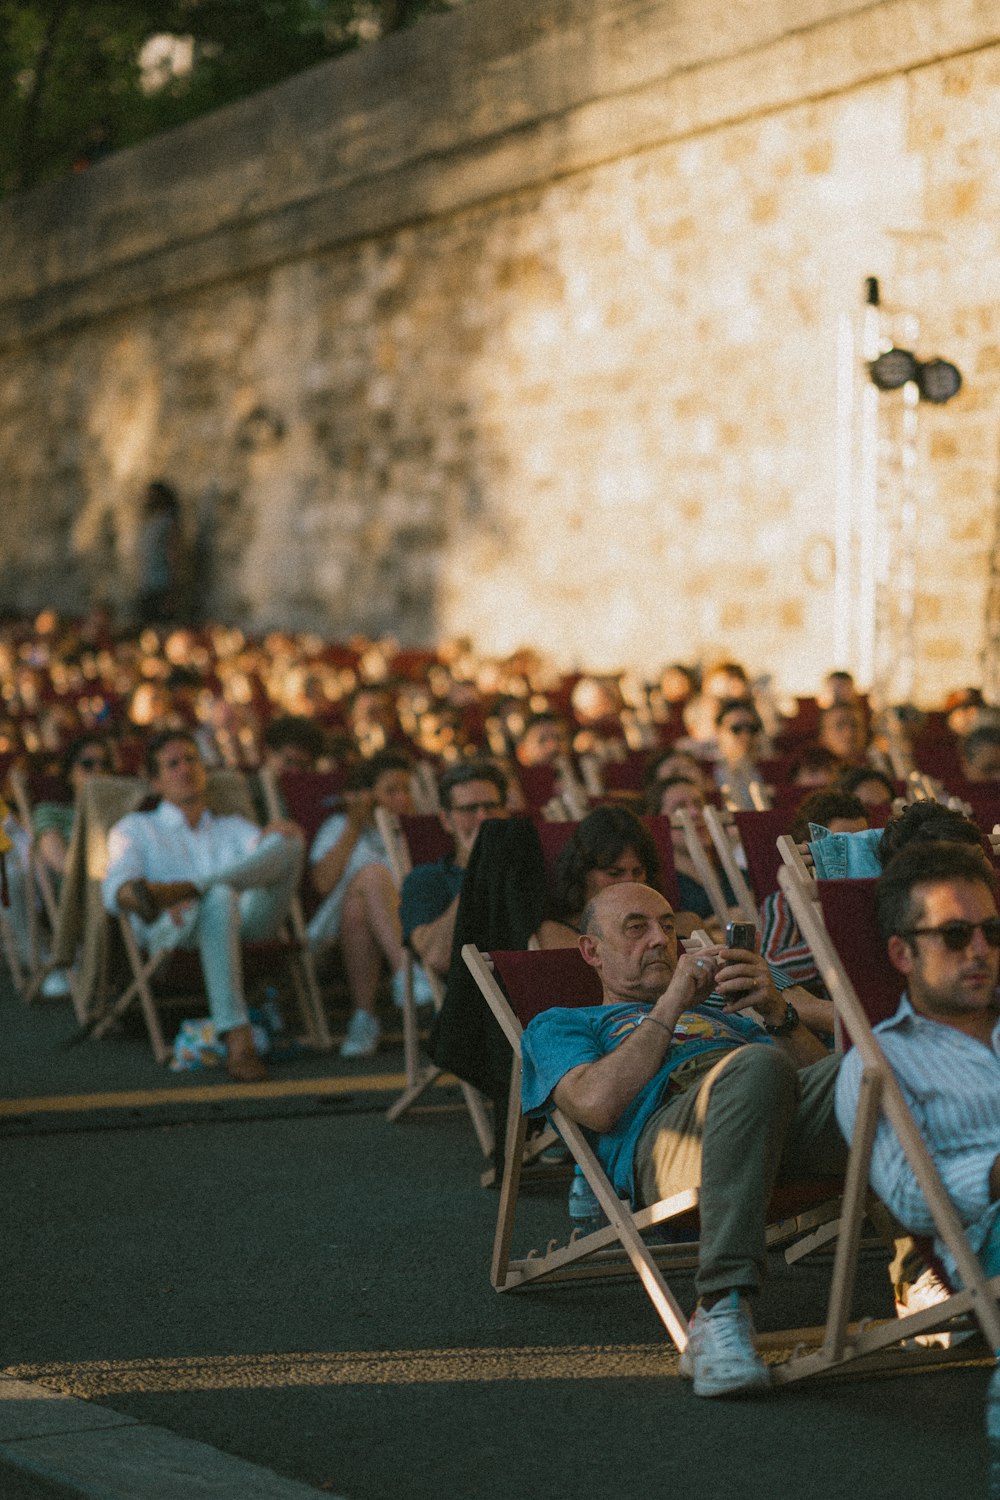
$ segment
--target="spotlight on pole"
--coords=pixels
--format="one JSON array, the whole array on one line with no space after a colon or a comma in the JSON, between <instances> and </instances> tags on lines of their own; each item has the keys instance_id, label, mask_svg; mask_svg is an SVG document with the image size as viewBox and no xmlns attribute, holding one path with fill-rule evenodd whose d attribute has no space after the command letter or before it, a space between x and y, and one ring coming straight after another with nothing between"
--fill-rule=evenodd
<instances>
[{"instance_id":1,"label":"spotlight on pole","mask_svg":"<svg viewBox=\"0 0 1000 1500\"><path fill-rule=\"evenodd\" d=\"M939 357L920 363L917 371L916 378L921 398L935 404L944 404L957 394L962 384L962 378L957 366Z\"/></svg>"},{"instance_id":2,"label":"spotlight on pole","mask_svg":"<svg viewBox=\"0 0 1000 1500\"><path fill-rule=\"evenodd\" d=\"M887 391L899 389L908 382L917 380L919 366L916 358L910 351L893 346L880 354L869 366L872 381L881 390Z\"/></svg>"}]
</instances>

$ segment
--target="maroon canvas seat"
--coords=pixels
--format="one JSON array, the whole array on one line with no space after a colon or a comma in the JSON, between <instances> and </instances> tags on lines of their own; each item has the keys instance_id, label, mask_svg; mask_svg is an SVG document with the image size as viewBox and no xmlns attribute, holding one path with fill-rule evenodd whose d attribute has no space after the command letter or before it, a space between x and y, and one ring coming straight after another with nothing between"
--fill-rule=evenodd
<instances>
[{"instance_id":1,"label":"maroon canvas seat","mask_svg":"<svg viewBox=\"0 0 1000 1500\"><path fill-rule=\"evenodd\" d=\"M759 904L770 894L778 889L778 871L782 861L777 846L778 837L789 832L793 819L790 809L779 808L762 811L736 811L732 814L745 855L750 885Z\"/></svg>"}]
</instances>

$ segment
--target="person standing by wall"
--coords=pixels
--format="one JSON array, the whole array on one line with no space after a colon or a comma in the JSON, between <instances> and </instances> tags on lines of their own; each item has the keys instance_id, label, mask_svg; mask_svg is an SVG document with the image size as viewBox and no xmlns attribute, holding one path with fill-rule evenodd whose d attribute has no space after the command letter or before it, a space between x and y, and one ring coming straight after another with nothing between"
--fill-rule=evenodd
<instances>
[{"instance_id":1,"label":"person standing by wall","mask_svg":"<svg viewBox=\"0 0 1000 1500\"><path fill-rule=\"evenodd\" d=\"M153 480L147 487L144 498L142 520L138 541L139 574L137 608L138 624L142 627L170 622L178 617L182 545L179 499L173 487L161 480Z\"/></svg>"}]
</instances>

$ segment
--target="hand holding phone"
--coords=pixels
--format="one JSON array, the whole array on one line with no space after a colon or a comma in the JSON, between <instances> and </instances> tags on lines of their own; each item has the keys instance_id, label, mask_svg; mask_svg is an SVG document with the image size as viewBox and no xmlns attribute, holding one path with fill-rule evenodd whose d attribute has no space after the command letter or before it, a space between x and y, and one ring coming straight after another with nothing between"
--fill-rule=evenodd
<instances>
[{"instance_id":1,"label":"hand holding phone","mask_svg":"<svg viewBox=\"0 0 1000 1500\"><path fill-rule=\"evenodd\" d=\"M756 952L757 946L757 930L755 924L748 922L729 922L726 928L725 944L727 948Z\"/></svg>"}]
</instances>

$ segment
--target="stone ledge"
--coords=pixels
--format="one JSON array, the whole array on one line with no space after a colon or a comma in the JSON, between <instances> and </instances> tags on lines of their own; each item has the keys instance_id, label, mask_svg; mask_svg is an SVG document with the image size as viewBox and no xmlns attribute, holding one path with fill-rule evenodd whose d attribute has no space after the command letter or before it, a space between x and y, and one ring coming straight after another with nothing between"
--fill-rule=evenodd
<instances>
[{"instance_id":1,"label":"stone ledge","mask_svg":"<svg viewBox=\"0 0 1000 1500\"><path fill-rule=\"evenodd\" d=\"M318 69L240 105L115 157L94 172L0 206L0 251L13 293L0 302L0 349L105 316L451 213L728 124L847 90L989 45L1000 39L1000 19L989 0L973 0L956 10L950 0L788 0L780 12L781 35L756 33L707 27L714 51L744 41L743 49L708 57L680 33L674 6L644 7L647 49L603 33L632 20L632 5L610 3L585 27L583 0L553 2L514 62L499 56L495 28L486 27L481 48L463 12ZM426 72L434 43L449 36L453 108L444 89L436 118L428 101ZM592 41L606 92L588 99L580 67ZM343 84L334 126L315 124L334 82ZM462 99L462 82L471 90L487 63L494 69L477 98ZM401 79L412 86L410 96L378 98ZM668 43L673 67L664 74L661 61ZM401 67L404 43L417 53ZM566 32L558 31L559 12L568 12ZM239 140L243 156L224 149Z\"/></svg>"}]
</instances>

